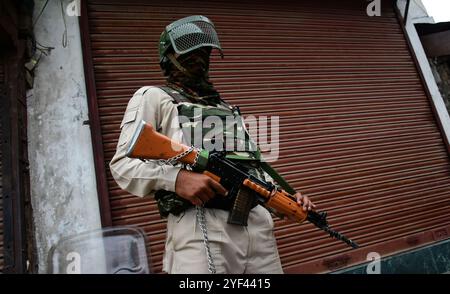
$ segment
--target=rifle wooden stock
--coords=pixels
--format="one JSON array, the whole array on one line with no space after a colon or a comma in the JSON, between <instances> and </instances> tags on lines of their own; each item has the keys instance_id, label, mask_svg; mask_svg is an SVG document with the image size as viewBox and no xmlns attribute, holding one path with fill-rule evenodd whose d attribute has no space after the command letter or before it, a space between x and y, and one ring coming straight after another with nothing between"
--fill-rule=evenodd
<instances>
[{"instance_id":1,"label":"rifle wooden stock","mask_svg":"<svg viewBox=\"0 0 450 294\"><path fill-rule=\"evenodd\" d=\"M155 131L152 125L143 121L142 121L135 132L132 139L126 155L131 158L150 159L158 160L160 159L167 160L189 149L189 147L183 144L178 143L167 137ZM193 165L198 152L194 149L192 152L179 160L182 163Z\"/></svg>"}]
</instances>

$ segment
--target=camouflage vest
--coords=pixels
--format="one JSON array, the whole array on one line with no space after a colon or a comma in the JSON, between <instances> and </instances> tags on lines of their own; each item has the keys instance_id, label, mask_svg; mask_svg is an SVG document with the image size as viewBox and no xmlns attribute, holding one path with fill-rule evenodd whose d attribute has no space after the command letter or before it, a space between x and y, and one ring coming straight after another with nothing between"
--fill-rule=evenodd
<instances>
[{"instance_id":1,"label":"camouflage vest","mask_svg":"<svg viewBox=\"0 0 450 294\"><path fill-rule=\"evenodd\" d=\"M238 108L229 105L223 101L215 105L211 105L197 101L193 101L178 91L168 87L159 87L173 98L173 102L177 104L180 126L183 132L183 136L187 144L210 151L215 150L225 150L227 153L226 157L233 160L238 160L249 169L250 173L260 178L264 178L263 171L254 165L260 161L260 153L256 145L250 137L246 129ZM170 213L177 215L193 205L190 202L180 197L173 192L162 190L155 192L155 198L157 202L161 217L166 217Z\"/></svg>"}]
</instances>

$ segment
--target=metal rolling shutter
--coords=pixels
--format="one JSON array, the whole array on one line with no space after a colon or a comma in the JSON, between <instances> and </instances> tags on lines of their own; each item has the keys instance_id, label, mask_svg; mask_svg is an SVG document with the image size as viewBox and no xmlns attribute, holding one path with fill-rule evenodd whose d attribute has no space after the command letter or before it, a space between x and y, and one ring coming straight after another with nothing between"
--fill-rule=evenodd
<instances>
[{"instance_id":1,"label":"metal rolling shutter","mask_svg":"<svg viewBox=\"0 0 450 294\"><path fill-rule=\"evenodd\" d=\"M2 126L0 121L0 274L3 270L4 264L4 239L3 235L4 231L3 212L3 196L2 185L3 187L2 178L2 160L1 156L2 156L1 152L2 144L2 132L1 130Z\"/></svg>"},{"instance_id":2,"label":"metal rolling shutter","mask_svg":"<svg viewBox=\"0 0 450 294\"><path fill-rule=\"evenodd\" d=\"M3 171L2 158L2 150L3 136L2 121L0 118L0 273L3 272L4 264L4 239L3 235L4 233L3 210L3 192L2 187L3 189L2 175ZM4 74L4 67L3 62L0 61L0 94L3 90L5 77ZM2 110L1 104L2 102L0 101L0 110ZM4 97L0 96L0 100L1 99Z\"/></svg>"},{"instance_id":3,"label":"metal rolling shutter","mask_svg":"<svg viewBox=\"0 0 450 294\"><path fill-rule=\"evenodd\" d=\"M125 107L133 92L141 86L162 84L157 55L157 42L163 27L175 19L192 14L205 14L216 24L225 53L225 60L213 57L211 73L214 83L227 101L240 105L244 114L279 115L281 126L280 160L274 165L295 187L312 198L321 209L327 210L334 227L364 245L363 249L355 252L338 242L333 241L307 223L300 225L276 220L276 234L283 266L287 272L323 272L364 260L366 252L377 251L384 255L448 237L450 221L450 168L448 155L399 22L389 2L382 2L382 16L368 18L364 1L323 1L263 2L147 1L89 0L88 7L89 33L104 155L105 167L113 155L119 133L119 126ZM106 168L112 221L113 225L138 225L148 233L153 266L160 272L166 224L159 217L154 201L135 197L119 189Z\"/></svg>"}]
</instances>

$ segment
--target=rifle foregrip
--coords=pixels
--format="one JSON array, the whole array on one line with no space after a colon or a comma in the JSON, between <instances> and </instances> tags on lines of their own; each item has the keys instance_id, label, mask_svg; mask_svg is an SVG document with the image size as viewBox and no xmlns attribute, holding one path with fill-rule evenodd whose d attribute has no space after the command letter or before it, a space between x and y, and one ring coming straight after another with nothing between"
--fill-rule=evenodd
<instances>
[{"instance_id":1,"label":"rifle foregrip","mask_svg":"<svg viewBox=\"0 0 450 294\"><path fill-rule=\"evenodd\" d=\"M278 212L299 223L304 222L307 218L308 212L305 212L301 206L299 206L297 202L284 194L283 192L277 191L274 195L270 197L266 204L269 207L273 208Z\"/></svg>"},{"instance_id":2,"label":"rifle foregrip","mask_svg":"<svg viewBox=\"0 0 450 294\"><path fill-rule=\"evenodd\" d=\"M290 195L283 191L277 191L271 192L267 190L255 183L248 179L246 179L243 184L247 187L253 190L263 197L267 199L264 205L274 209L278 212L300 223L306 220L308 213L304 211Z\"/></svg>"},{"instance_id":3,"label":"rifle foregrip","mask_svg":"<svg viewBox=\"0 0 450 294\"><path fill-rule=\"evenodd\" d=\"M248 179L245 179L243 183L243 185L247 187L256 192L265 198L270 198L270 196L271 192L267 190L255 183Z\"/></svg>"}]
</instances>

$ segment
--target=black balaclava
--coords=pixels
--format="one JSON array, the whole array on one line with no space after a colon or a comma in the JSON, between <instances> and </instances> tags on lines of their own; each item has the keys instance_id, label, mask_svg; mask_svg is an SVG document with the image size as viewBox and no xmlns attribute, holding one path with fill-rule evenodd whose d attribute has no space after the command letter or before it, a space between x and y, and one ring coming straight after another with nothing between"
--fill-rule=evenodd
<instances>
[{"instance_id":1,"label":"black balaclava","mask_svg":"<svg viewBox=\"0 0 450 294\"><path fill-rule=\"evenodd\" d=\"M209 80L209 65L211 49L210 47L202 47L186 54L180 55L177 59L181 66L187 70L187 74L180 71L174 64L170 63L169 67L166 71L167 77L167 81L170 86L174 86L182 88L186 94L188 94L196 98L212 100L220 99L217 91Z\"/></svg>"}]
</instances>

